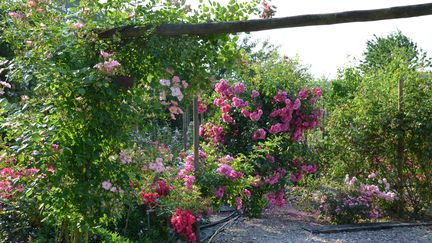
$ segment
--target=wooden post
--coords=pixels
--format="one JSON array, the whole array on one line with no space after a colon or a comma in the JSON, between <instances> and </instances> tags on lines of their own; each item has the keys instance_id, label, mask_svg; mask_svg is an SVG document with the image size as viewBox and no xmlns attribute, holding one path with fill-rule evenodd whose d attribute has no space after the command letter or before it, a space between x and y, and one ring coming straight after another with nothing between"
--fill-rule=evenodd
<instances>
[{"instance_id":1,"label":"wooden post","mask_svg":"<svg viewBox=\"0 0 432 243\"><path fill-rule=\"evenodd\" d=\"M404 205L403 196L404 187L405 181L403 173L404 164L405 160L404 151L404 142L405 144L404 137L405 135L403 127L404 109L404 95L403 91L404 81L405 80L401 79L398 82L398 136L396 156L397 156L397 163L398 183L397 188L399 195L400 200L399 207L399 212L402 213Z\"/></svg>"},{"instance_id":2,"label":"wooden post","mask_svg":"<svg viewBox=\"0 0 432 243\"><path fill-rule=\"evenodd\" d=\"M194 126L193 135L194 155L194 165L196 170L198 170L199 166L199 128L200 124L198 110L198 98L196 97L194 97L193 102L193 122Z\"/></svg>"}]
</instances>

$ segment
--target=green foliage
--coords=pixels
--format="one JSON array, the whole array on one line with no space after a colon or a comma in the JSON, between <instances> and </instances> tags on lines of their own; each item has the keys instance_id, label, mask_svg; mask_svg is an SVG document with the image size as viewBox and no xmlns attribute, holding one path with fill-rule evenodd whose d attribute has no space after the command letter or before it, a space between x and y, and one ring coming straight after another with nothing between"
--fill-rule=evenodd
<instances>
[{"instance_id":1,"label":"green foliage","mask_svg":"<svg viewBox=\"0 0 432 243\"><path fill-rule=\"evenodd\" d=\"M127 219L128 209L138 210L135 189L128 189L130 181L138 178L147 183L156 178L151 176L140 178L141 168L125 165L112 158L134 147L133 135L137 133L151 133L155 127L167 126L169 113L159 100L159 79L170 78L165 69L172 68L175 74L188 81L190 86L182 105L191 100L192 95L209 86L209 78L223 68L231 69L237 57L236 36L222 35L204 39L193 37L161 37L152 34L152 30L144 37L124 40L117 36L103 40L98 38L97 31L125 25L156 25L162 23L194 23L212 21L246 20L255 10L256 1L241 3L232 0L226 7L215 1L202 4L195 10L182 3L154 0L150 1L110 0L104 3L94 0L68 1L28 1L16 0L3 2L0 7L1 45L9 47L13 52L6 64L2 61L1 72L6 82L11 84L0 101L0 130L1 166L22 170L32 168L39 168L38 177L47 176L42 182L29 180L22 184L26 190L30 188L19 212L24 215L34 215L39 220L29 223L23 222L22 227L30 226L35 229L45 229L44 233L50 240L87 241L92 229L99 226L109 228L113 233L100 231L106 241L122 239L114 225L122 225L119 221ZM202 204L190 203L200 198L199 194L188 195L184 192L175 194L185 199L173 198L166 201L165 218L177 207L201 208ZM101 188L101 183L108 180L126 192L114 194ZM114 60L121 66L107 72L98 67ZM2 219L16 215L12 209L0 212ZM8 200L13 204L19 201L20 191ZM100 57L101 51L112 53L111 57ZM55 169L55 173L48 172L51 167ZM15 158L16 164L8 163ZM184 186L177 182L176 187Z\"/></svg>"},{"instance_id":2,"label":"green foliage","mask_svg":"<svg viewBox=\"0 0 432 243\"><path fill-rule=\"evenodd\" d=\"M432 162L429 149L432 139L430 135L431 127L426 121L432 119L431 73L425 69L429 64L429 60L423 52L419 51L414 43L401 33L396 33L384 38L379 38L369 42L363 63L359 67L345 69L343 75L333 84L332 97L335 97L329 111L330 115L326 125L326 139L324 153L325 161L329 163L328 171L335 177L341 177L346 173L354 175L366 174L372 171L379 172L398 188L398 192L402 195L406 202L406 209L416 214L425 209L430 202L432 196L423 189L430 186L429 172L432 167ZM398 97L398 83L403 80L403 97ZM402 111L397 110L400 102L404 105ZM403 166L398 166L401 160Z\"/></svg>"}]
</instances>

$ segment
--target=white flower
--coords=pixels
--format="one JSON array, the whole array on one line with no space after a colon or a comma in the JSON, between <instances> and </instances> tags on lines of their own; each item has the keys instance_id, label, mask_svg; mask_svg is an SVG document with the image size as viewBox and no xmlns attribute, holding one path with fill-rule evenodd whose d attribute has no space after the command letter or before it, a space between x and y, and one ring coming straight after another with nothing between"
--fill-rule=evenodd
<instances>
[{"instance_id":1,"label":"white flower","mask_svg":"<svg viewBox=\"0 0 432 243\"><path fill-rule=\"evenodd\" d=\"M162 79L161 78L160 83L162 86L170 86L170 80Z\"/></svg>"}]
</instances>

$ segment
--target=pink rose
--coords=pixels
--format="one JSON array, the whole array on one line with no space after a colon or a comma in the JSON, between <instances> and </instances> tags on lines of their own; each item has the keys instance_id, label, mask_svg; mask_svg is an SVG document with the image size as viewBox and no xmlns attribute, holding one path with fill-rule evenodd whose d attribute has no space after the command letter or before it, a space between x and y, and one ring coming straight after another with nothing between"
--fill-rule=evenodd
<instances>
[{"instance_id":1,"label":"pink rose","mask_svg":"<svg viewBox=\"0 0 432 243\"><path fill-rule=\"evenodd\" d=\"M260 109L258 110L249 114L251 115L249 116L251 120L255 122L259 120L263 114L263 111Z\"/></svg>"},{"instance_id":2,"label":"pink rose","mask_svg":"<svg viewBox=\"0 0 432 243\"><path fill-rule=\"evenodd\" d=\"M239 108L244 107L245 103L242 99L235 97L232 98L233 106Z\"/></svg>"},{"instance_id":3,"label":"pink rose","mask_svg":"<svg viewBox=\"0 0 432 243\"><path fill-rule=\"evenodd\" d=\"M253 133L252 138L254 140L264 140L266 136L266 131L263 129L261 128L259 129Z\"/></svg>"},{"instance_id":4,"label":"pink rose","mask_svg":"<svg viewBox=\"0 0 432 243\"><path fill-rule=\"evenodd\" d=\"M316 97L321 97L322 96L322 92L321 88L318 87L314 89L313 92L314 93Z\"/></svg>"},{"instance_id":5,"label":"pink rose","mask_svg":"<svg viewBox=\"0 0 432 243\"><path fill-rule=\"evenodd\" d=\"M218 98L214 99L214 103L213 101L214 105L215 105L219 107L222 107L225 103L224 99L222 98Z\"/></svg>"},{"instance_id":6,"label":"pink rose","mask_svg":"<svg viewBox=\"0 0 432 243\"><path fill-rule=\"evenodd\" d=\"M250 116L250 112L246 109L242 109L241 112L244 117L248 118Z\"/></svg>"},{"instance_id":7,"label":"pink rose","mask_svg":"<svg viewBox=\"0 0 432 243\"><path fill-rule=\"evenodd\" d=\"M294 103L292 108L294 109L292 110L298 110L300 108L301 104L301 102L299 98L297 98Z\"/></svg>"},{"instance_id":8,"label":"pink rose","mask_svg":"<svg viewBox=\"0 0 432 243\"><path fill-rule=\"evenodd\" d=\"M296 173L292 173L290 177L290 180L295 183L299 182L303 177L301 173L299 172L294 172Z\"/></svg>"},{"instance_id":9,"label":"pink rose","mask_svg":"<svg viewBox=\"0 0 432 243\"><path fill-rule=\"evenodd\" d=\"M287 97L287 93L283 91L278 91L278 94L275 96L274 97L275 100L279 102L284 102Z\"/></svg>"},{"instance_id":10,"label":"pink rose","mask_svg":"<svg viewBox=\"0 0 432 243\"><path fill-rule=\"evenodd\" d=\"M245 92L245 87L243 83L236 83L234 87L234 93L239 94L241 94Z\"/></svg>"},{"instance_id":11,"label":"pink rose","mask_svg":"<svg viewBox=\"0 0 432 243\"><path fill-rule=\"evenodd\" d=\"M272 125L269 131L270 133L274 134L278 133L282 131L282 125L284 124L278 123L273 125Z\"/></svg>"},{"instance_id":12,"label":"pink rose","mask_svg":"<svg viewBox=\"0 0 432 243\"><path fill-rule=\"evenodd\" d=\"M308 95L308 90L309 89L306 88L302 89L300 92L299 90L298 97L301 101L302 100L306 99Z\"/></svg>"},{"instance_id":13,"label":"pink rose","mask_svg":"<svg viewBox=\"0 0 432 243\"><path fill-rule=\"evenodd\" d=\"M217 93L222 94L229 88L229 86L226 82L225 80L221 79L220 82L219 82L216 84L214 89Z\"/></svg>"},{"instance_id":14,"label":"pink rose","mask_svg":"<svg viewBox=\"0 0 432 243\"><path fill-rule=\"evenodd\" d=\"M257 98L260 94L258 91L254 90L252 90L251 95L252 100L253 99Z\"/></svg>"},{"instance_id":15,"label":"pink rose","mask_svg":"<svg viewBox=\"0 0 432 243\"><path fill-rule=\"evenodd\" d=\"M178 84L180 83L180 78L178 76L174 76L172 79L173 83Z\"/></svg>"},{"instance_id":16,"label":"pink rose","mask_svg":"<svg viewBox=\"0 0 432 243\"><path fill-rule=\"evenodd\" d=\"M231 107L229 104L227 104L223 106L222 105L221 109L223 113L228 113L230 111Z\"/></svg>"},{"instance_id":17,"label":"pink rose","mask_svg":"<svg viewBox=\"0 0 432 243\"><path fill-rule=\"evenodd\" d=\"M227 123L231 123L233 122L233 118L229 115L227 113L223 113L222 116L222 118L223 122Z\"/></svg>"},{"instance_id":18,"label":"pink rose","mask_svg":"<svg viewBox=\"0 0 432 243\"><path fill-rule=\"evenodd\" d=\"M80 29L84 28L84 24L79 21L77 21L77 22L73 24L73 27L76 29Z\"/></svg>"}]
</instances>

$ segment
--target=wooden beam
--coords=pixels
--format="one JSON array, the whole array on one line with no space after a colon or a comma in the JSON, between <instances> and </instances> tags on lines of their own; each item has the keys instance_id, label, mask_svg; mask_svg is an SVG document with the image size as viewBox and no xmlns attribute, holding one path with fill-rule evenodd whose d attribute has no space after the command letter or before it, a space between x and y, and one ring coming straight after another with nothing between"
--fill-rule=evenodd
<instances>
[{"instance_id":1,"label":"wooden beam","mask_svg":"<svg viewBox=\"0 0 432 243\"><path fill-rule=\"evenodd\" d=\"M299 15L297 16L268 19L260 19L244 21L230 22L216 22L196 24L162 24L154 28L154 34L165 36L172 36L191 35L206 36L219 34L260 31L273 29L299 27L339 24L344 23L373 21L423 16L428 15L432 15L432 3L421 4L370 10L363 10L342 12L322 14ZM99 35L100 38L109 38L117 33L126 38L144 36L153 26L124 26L102 31Z\"/></svg>"}]
</instances>

